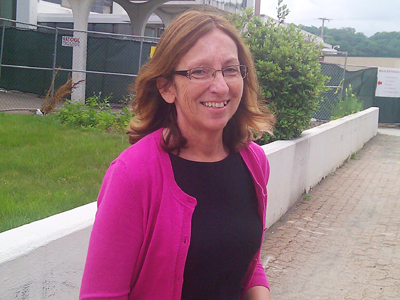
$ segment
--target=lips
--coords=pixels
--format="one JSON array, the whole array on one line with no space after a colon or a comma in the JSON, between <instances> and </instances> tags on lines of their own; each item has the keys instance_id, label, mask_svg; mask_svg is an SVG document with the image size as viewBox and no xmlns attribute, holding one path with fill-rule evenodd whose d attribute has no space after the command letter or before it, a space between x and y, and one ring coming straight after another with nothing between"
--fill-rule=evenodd
<instances>
[{"instance_id":1,"label":"lips","mask_svg":"<svg viewBox=\"0 0 400 300\"><path fill-rule=\"evenodd\" d=\"M207 107L212 108L222 108L226 106L228 104L229 100L225 101L219 102L201 102L201 104Z\"/></svg>"}]
</instances>

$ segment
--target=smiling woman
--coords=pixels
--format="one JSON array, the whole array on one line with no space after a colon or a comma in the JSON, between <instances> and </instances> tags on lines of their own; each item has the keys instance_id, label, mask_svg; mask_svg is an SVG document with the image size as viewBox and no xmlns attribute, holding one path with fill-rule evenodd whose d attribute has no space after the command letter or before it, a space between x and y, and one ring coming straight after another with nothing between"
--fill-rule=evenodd
<instances>
[{"instance_id":1,"label":"smiling woman","mask_svg":"<svg viewBox=\"0 0 400 300\"><path fill-rule=\"evenodd\" d=\"M237 110L243 94L243 78L240 71L237 46L229 36L219 29L214 29L199 39L196 43L180 60L176 67L177 70L188 69L189 76L175 77L171 85L166 78L158 78L158 84L161 95L166 102L175 106L177 117L177 124L188 143L178 151L180 156L189 160L210 161L217 161L226 157L231 149L227 148L223 151L218 151L224 148L222 136L224 128ZM193 151L192 145L203 145L205 149L198 149L201 151ZM225 70L218 73L214 70ZM175 74L182 71L174 71ZM211 154L213 150L217 151Z\"/></svg>"},{"instance_id":2,"label":"smiling woman","mask_svg":"<svg viewBox=\"0 0 400 300\"><path fill-rule=\"evenodd\" d=\"M165 31L152 58L139 72L135 85L136 98L133 103L135 117L131 122L129 131L131 146L114 161L107 172L98 199L98 210L91 237L81 291L81 299L163 299L180 300L199 299L232 300L236 299L269 300L269 285L259 258L265 224L267 194L266 187L269 176L269 165L263 150L251 140L264 132L273 130L274 118L267 108L258 105L258 84L251 56L235 29L222 17L213 13L189 11L176 18Z\"/></svg>"}]
</instances>

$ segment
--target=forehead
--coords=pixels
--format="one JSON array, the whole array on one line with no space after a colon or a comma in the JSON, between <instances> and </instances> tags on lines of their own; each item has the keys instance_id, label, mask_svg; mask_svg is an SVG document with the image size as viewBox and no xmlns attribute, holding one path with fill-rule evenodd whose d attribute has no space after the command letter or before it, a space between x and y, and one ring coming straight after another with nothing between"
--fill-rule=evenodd
<instances>
[{"instance_id":1,"label":"forehead","mask_svg":"<svg viewBox=\"0 0 400 300\"><path fill-rule=\"evenodd\" d=\"M224 65L239 63L237 46L234 40L228 35L220 29L214 29L199 39L195 44L180 60L177 67L188 67L188 68L200 66L220 67Z\"/></svg>"}]
</instances>

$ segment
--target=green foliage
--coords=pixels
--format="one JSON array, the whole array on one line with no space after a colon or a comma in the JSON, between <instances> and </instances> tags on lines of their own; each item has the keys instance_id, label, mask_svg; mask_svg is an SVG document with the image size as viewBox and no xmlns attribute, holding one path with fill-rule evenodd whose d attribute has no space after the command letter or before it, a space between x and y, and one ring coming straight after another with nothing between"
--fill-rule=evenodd
<instances>
[{"instance_id":1,"label":"green foliage","mask_svg":"<svg viewBox=\"0 0 400 300\"><path fill-rule=\"evenodd\" d=\"M292 139L300 136L303 130L308 128L312 116L318 105L318 96L327 89L324 86L328 78L321 73L321 68L318 59L321 50L314 40L309 38L293 25L284 26L276 23L270 18L264 25L260 18L254 16L251 8L243 11L241 15L237 14L231 16L231 21L241 33L253 56L263 99L267 99L267 104L278 119L274 131L274 136L265 135L259 142L266 143L280 139Z\"/></svg>"},{"instance_id":2,"label":"green foliage","mask_svg":"<svg viewBox=\"0 0 400 300\"><path fill-rule=\"evenodd\" d=\"M64 124L76 125L87 128L97 128L106 131L124 131L127 127L132 116L127 107L124 107L119 114L113 111L109 102L109 97L102 99L100 95L95 95L88 98L85 104L69 101L64 104L61 109L57 112L57 116L61 123Z\"/></svg>"},{"instance_id":3,"label":"green foliage","mask_svg":"<svg viewBox=\"0 0 400 300\"><path fill-rule=\"evenodd\" d=\"M389 57L400 58L400 32L379 32L368 38L362 33L357 32L354 28L331 29L324 26L324 41L332 45L340 45L340 51L348 52L348 56L373 57ZM301 28L306 31L320 36L321 31L321 27L299 25Z\"/></svg>"},{"instance_id":4,"label":"green foliage","mask_svg":"<svg viewBox=\"0 0 400 300\"><path fill-rule=\"evenodd\" d=\"M332 109L331 114L331 120L337 119L357 112L362 110L363 108L363 104L353 92L352 87L350 84L345 90L345 94L343 98L339 100L336 104Z\"/></svg>"},{"instance_id":5,"label":"green foliage","mask_svg":"<svg viewBox=\"0 0 400 300\"><path fill-rule=\"evenodd\" d=\"M287 7L287 5L282 5L283 0L278 0L277 15L278 20L280 24L284 23L285 20L290 11Z\"/></svg>"}]
</instances>

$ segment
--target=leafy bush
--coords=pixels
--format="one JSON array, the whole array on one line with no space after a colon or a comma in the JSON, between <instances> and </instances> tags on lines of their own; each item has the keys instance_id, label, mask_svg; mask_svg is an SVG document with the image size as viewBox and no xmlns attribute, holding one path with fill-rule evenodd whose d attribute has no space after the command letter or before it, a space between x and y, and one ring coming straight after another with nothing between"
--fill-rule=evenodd
<instances>
[{"instance_id":1,"label":"leafy bush","mask_svg":"<svg viewBox=\"0 0 400 300\"><path fill-rule=\"evenodd\" d=\"M132 115L129 111L128 107L124 107L119 114L113 111L109 102L109 96L101 100L101 95L95 95L86 99L85 104L78 102L67 101L57 113L57 117L62 124L76 125L87 128L97 128L106 131L124 131L127 127L132 116Z\"/></svg>"},{"instance_id":2,"label":"leafy bush","mask_svg":"<svg viewBox=\"0 0 400 300\"><path fill-rule=\"evenodd\" d=\"M350 84L345 90L345 94L344 97L340 99L332 109L331 112L331 120L337 119L357 112L363 109L363 104L353 92L352 87Z\"/></svg>"},{"instance_id":3,"label":"leafy bush","mask_svg":"<svg viewBox=\"0 0 400 300\"><path fill-rule=\"evenodd\" d=\"M277 121L274 131L274 136L266 135L258 142L262 144L281 139L291 139L300 136L303 130L308 129L313 112L318 108L318 95L327 90L324 86L328 78L321 73L321 68L318 59L320 55L320 47L316 43L314 39L306 35L293 25L283 25L283 19L279 20L279 25L270 19L264 24L259 17L254 16L252 9L245 9L241 14L231 15L231 21L241 33L253 56L263 99L265 99L271 110L277 117ZM282 12L282 7L285 11L286 6L282 6L279 15L285 17L287 13Z\"/></svg>"}]
</instances>

